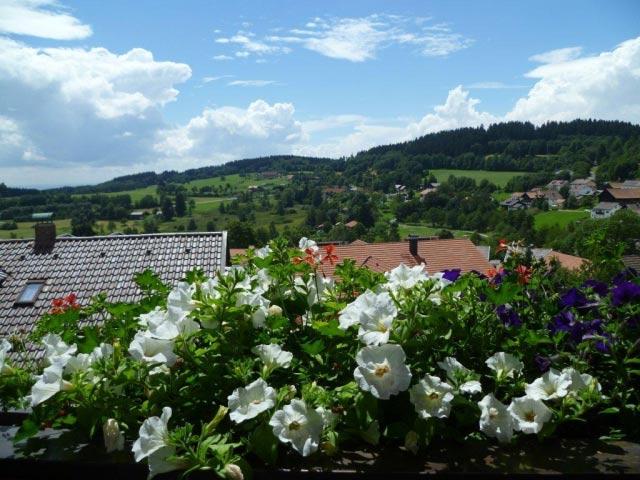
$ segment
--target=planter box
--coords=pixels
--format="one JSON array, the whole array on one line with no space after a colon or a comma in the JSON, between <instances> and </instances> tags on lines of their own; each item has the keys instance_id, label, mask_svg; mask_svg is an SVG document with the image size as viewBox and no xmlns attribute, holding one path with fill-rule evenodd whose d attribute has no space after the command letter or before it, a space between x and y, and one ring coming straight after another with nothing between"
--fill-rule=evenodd
<instances>
[{"instance_id":1,"label":"planter box","mask_svg":"<svg viewBox=\"0 0 640 480\"><path fill-rule=\"evenodd\" d=\"M476 443L434 446L417 457L399 448L350 452L344 452L335 460L319 456L312 461L294 456L288 456L283 466L276 470L256 469L255 478L259 480L277 478L288 479L351 478L360 477L370 479L397 478L412 478L434 473L449 475L474 474L501 476L506 473L531 474L566 473L601 473L640 474L640 444L626 441L605 442L596 440L556 439L541 443L535 438L526 438L511 446ZM126 478L147 478L147 464L134 464L130 450L107 455L101 445L84 442L75 432L47 430L15 447L11 444L13 436L18 428L14 426L0 426L0 476L13 479L56 478L91 480L103 479L118 480ZM192 478L212 478L210 472L201 472ZM177 477L177 473L155 477L159 479Z\"/></svg>"}]
</instances>

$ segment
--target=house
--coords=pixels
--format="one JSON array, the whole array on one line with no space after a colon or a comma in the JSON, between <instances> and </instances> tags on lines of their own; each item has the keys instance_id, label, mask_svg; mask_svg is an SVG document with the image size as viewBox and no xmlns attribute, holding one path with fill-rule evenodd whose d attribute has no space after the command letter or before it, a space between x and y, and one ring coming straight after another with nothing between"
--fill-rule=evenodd
<instances>
[{"instance_id":1,"label":"house","mask_svg":"<svg viewBox=\"0 0 640 480\"><path fill-rule=\"evenodd\" d=\"M620 204L616 202L599 202L596 206L591 209L591 219L603 219L611 217L614 213L622 208Z\"/></svg>"},{"instance_id":2,"label":"house","mask_svg":"<svg viewBox=\"0 0 640 480\"><path fill-rule=\"evenodd\" d=\"M623 206L626 205L640 203L640 188L605 188L600 195L599 199L603 202L616 202Z\"/></svg>"},{"instance_id":3,"label":"house","mask_svg":"<svg viewBox=\"0 0 640 480\"><path fill-rule=\"evenodd\" d=\"M625 267L630 268L632 268L639 272L640 272L640 255L626 255L622 257L622 261Z\"/></svg>"},{"instance_id":4,"label":"house","mask_svg":"<svg viewBox=\"0 0 640 480\"><path fill-rule=\"evenodd\" d=\"M463 273L475 270L483 273L491 267L484 254L468 239L425 239L411 236L407 241L376 243L368 243L358 240L346 245L339 245L334 247L334 253L337 257L336 265L347 259L353 259L358 266L366 267L377 272L386 272L402 264L412 267L425 263L428 273L435 273L448 269L461 269ZM323 273L328 276L334 276L335 265L325 263L322 268Z\"/></svg>"},{"instance_id":5,"label":"house","mask_svg":"<svg viewBox=\"0 0 640 480\"><path fill-rule=\"evenodd\" d=\"M441 183L431 182L427 184L426 184L422 190L420 192L420 197L423 198L427 195L431 193L433 193L437 191Z\"/></svg>"},{"instance_id":6,"label":"house","mask_svg":"<svg viewBox=\"0 0 640 480\"><path fill-rule=\"evenodd\" d=\"M556 260L563 268L570 270L578 270L588 261L583 258L567 254L550 249L540 248L533 248L531 249L533 257L539 260L544 260L549 265Z\"/></svg>"},{"instance_id":7,"label":"house","mask_svg":"<svg viewBox=\"0 0 640 480\"><path fill-rule=\"evenodd\" d=\"M569 185L569 181L560 179L556 179L551 181L547 184L547 189L551 191L559 192L563 187Z\"/></svg>"},{"instance_id":8,"label":"house","mask_svg":"<svg viewBox=\"0 0 640 480\"><path fill-rule=\"evenodd\" d=\"M532 202L532 200L526 192L514 192L510 198L499 203L501 206L506 207L509 211L513 210L528 209Z\"/></svg>"},{"instance_id":9,"label":"house","mask_svg":"<svg viewBox=\"0 0 640 480\"><path fill-rule=\"evenodd\" d=\"M351 229L356 228L359 224L359 222L355 220L352 220L344 224L345 227L349 229Z\"/></svg>"},{"instance_id":10,"label":"house","mask_svg":"<svg viewBox=\"0 0 640 480\"><path fill-rule=\"evenodd\" d=\"M86 305L92 297L100 293L106 293L109 300L116 302L135 302L143 296L134 281L134 275L148 269L153 270L167 284L174 285L192 268L198 267L210 276L228 264L227 232L149 234L62 238L56 236L55 223L49 222L35 224L35 238L18 240L0 240L0 270L4 278L0 285L0 337L18 336L22 337L30 333L39 318L50 310L53 300L74 293L79 304ZM38 346L28 345L27 358L38 354ZM92 318L86 321L91 324L101 319Z\"/></svg>"},{"instance_id":11,"label":"house","mask_svg":"<svg viewBox=\"0 0 640 480\"><path fill-rule=\"evenodd\" d=\"M143 220L145 212L140 210L136 211L134 211L129 214L129 218L132 220Z\"/></svg>"},{"instance_id":12,"label":"house","mask_svg":"<svg viewBox=\"0 0 640 480\"><path fill-rule=\"evenodd\" d=\"M274 171L265 171L260 173L260 176L265 179L272 179L277 178L281 175L278 172Z\"/></svg>"},{"instance_id":13,"label":"house","mask_svg":"<svg viewBox=\"0 0 640 480\"><path fill-rule=\"evenodd\" d=\"M590 179L576 179L571 182L569 189L570 194L577 198L594 195L597 193L596 185L594 181Z\"/></svg>"},{"instance_id":14,"label":"house","mask_svg":"<svg viewBox=\"0 0 640 480\"><path fill-rule=\"evenodd\" d=\"M564 198L558 191L554 190L547 190L545 193L545 197L550 208L559 208L563 206L566 200Z\"/></svg>"},{"instance_id":15,"label":"house","mask_svg":"<svg viewBox=\"0 0 640 480\"><path fill-rule=\"evenodd\" d=\"M322 192L323 200L325 201L330 197L344 193L346 189L342 187L323 187Z\"/></svg>"},{"instance_id":16,"label":"house","mask_svg":"<svg viewBox=\"0 0 640 480\"><path fill-rule=\"evenodd\" d=\"M626 180L623 182L607 182L607 186L610 188L621 189L636 188L640 188L640 180L638 179L632 180L634 179L629 179L631 180Z\"/></svg>"}]
</instances>

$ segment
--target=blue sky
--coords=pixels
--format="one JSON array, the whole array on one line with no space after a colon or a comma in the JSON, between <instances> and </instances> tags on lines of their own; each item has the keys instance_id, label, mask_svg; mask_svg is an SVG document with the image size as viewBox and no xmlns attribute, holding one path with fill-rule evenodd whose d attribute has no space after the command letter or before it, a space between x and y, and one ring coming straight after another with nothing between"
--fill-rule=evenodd
<instances>
[{"instance_id":1,"label":"blue sky","mask_svg":"<svg viewBox=\"0 0 640 480\"><path fill-rule=\"evenodd\" d=\"M429 132L514 119L541 122L586 117L640 121L640 3L633 1L504 2L500 1L254 1L142 1L0 0L0 90L6 93L0 96L0 180L11 185L48 185L94 183L118 175L147 170L182 169L260 155L290 153L339 157L379 144L406 140Z\"/></svg>"}]
</instances>

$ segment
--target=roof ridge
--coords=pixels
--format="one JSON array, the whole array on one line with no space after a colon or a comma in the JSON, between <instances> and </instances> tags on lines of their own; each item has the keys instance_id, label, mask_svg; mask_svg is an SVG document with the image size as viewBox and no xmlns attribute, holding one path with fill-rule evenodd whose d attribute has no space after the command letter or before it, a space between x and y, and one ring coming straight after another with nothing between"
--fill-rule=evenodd
<instances>
[{"instance_id":1,"label":"roof ridge","mask_svg":"<svg viewBox=\"0 0 640 480\"><path fill-rule=\"evenodd\" d=\"M141 238L158 237L181 236L187 237L198 236L209 236L222 235L223 231L217 231L215 232L165 232L145 234L132 234L110 235L82 236L69 236L71 237L59 236L56 237L56 243L60 241L93 240L107 240L127 238ZM31 236L30 238L16 239L0 239L0 242L8 243L13 242L30 242L35 239Z\"/></svg>"}]
</instances>

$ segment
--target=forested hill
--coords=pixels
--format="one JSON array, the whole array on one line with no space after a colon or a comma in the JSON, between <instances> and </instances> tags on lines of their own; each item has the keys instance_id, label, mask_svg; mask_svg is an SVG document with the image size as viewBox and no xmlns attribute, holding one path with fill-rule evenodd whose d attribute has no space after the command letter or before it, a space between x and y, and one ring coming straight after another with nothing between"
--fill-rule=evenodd
<instances>
[{"instance_id":1,"label":"forested hill","mask_svg":"<svg viewBox=\"0 0 640 480\"><path fill-rule=\"evenodd\" d=\"M418 188L425 170L441 168L469 170L551 172L561 169L570 170L577 176L585 176L597 165L597 181L616 180L640 177L638 163L640 159L640 126L626 122L598 120L575 120L570 122L550 122L537 127L527 122L505 122L486 127L463 128L429 134L407 142L375 147L351 157L336 160L332 159L282 155L232 161L223 165L205 167L183 171L147 172L119 177L97 185L51 189L50 193L100 193L124 191L158 184L179 183L221 175L244 173L276 172L282 174L297 172L310 172L321 178L330 178L342 184L366 185L376 190L389 191L396 182ZM33 194L33 190L8 188L0 183L0 198ZM339 179L328 173L341 172Z\"/></svg>"}]
</instances>

